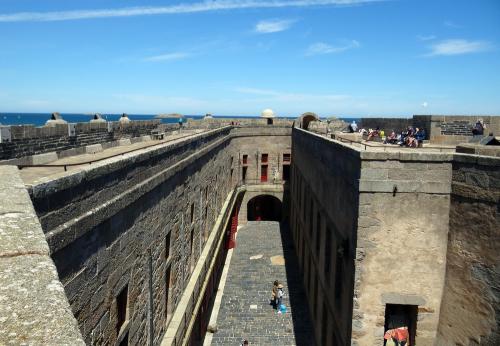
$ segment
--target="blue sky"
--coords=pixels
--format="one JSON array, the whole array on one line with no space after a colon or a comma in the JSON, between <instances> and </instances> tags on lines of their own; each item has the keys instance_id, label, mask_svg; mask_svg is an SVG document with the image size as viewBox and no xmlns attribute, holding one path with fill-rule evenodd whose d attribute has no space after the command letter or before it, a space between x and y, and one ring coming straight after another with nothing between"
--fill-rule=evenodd
<instances>
[{"instance_id":1,"label":"blue sky","mask_svg":"<svg viewBox=\"0 0 500 346\"><path fill-rule=\"evenodd\" d=\"M49 0L0 0L0 112L84 112L152 114L174 112L187 114L258 115L263 108L273 108L278 115L294 116L310 110L324 116L410 116L414 114L500 114L500 0L393 0L389 1L351 0L269 0L182 1Z\"/></svg>"}]
</instances>

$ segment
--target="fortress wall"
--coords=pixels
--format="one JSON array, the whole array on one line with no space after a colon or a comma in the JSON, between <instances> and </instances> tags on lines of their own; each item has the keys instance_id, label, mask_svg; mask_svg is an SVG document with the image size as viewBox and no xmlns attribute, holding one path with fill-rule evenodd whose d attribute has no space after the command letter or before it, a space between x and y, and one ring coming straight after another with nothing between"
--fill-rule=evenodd
<instances>
[{"instance_id":1,"label":"fortress wall","mask_svg":"<svg viewBox=\"0 0 500 346\"><path fill-rule=\"evenodd\" d=\"M380 344L383 340L388 304L412 306L417 316L413 316L416 327L416 340L411 344L422 345L432 345L436 338L445 272L448 225L450 206L451 154L412 152L378 152L362 151L361 156L361 175L359 183L360 197L356 257L356 274L354 294L353 327L352 338L356 345Z\"/></svg>"},{"instance_id":2,"label":"fortress wall","mask_svg":"<svg viewBox=\"0 0 500 346\"><path fill-rule=\"evenodd\" d=\"M467 142L473 136L471 131L478 119L482 119L486 127L485 130L485 136L491 132L493 132L496 136L500 135L500 116L482 115L472 115L468 116L464 115L414 115L413 120L415 125L421 124L425 124L424 128L426 129L427 135L432 142L438 144L455 144Z\"/></svg>"},{"instance_id":3,"label":"fortress wall","mask_svg":"<svg viewBox=\"0 0 500 346\"><path fill-rule=\"evenodd\" d=\"M450 226L448 245L446 282L441 309L438 345L500 345L500 339L500 226L500 158L456 154L454 158L451 203Z\"/></svg>"},{"instance_id":4,"label":"fortress wall","mask_svg":"<svg viewBox=\"0 0 500 346\"><path fill-rule=\"evenodd\" d=\"M151 337L149 332L152 327L154 343L159 343L166 329L166 324L178 304L218 214L223 202L233 188L230 177L231 157L227 152L230 142L229 127L196 136L179 144L138 152L86 170L33 186L31 190L33 200L44 226L52 257L56 265L74 314L87 344L112 344L127 336L130 344L147 344ZM117 296L128 286L128 308L127 319L121 330L117 331L118 315ZM166 259L167 247L170 255Z\"/></svg>"},{"instance_id":5,"label":"fortress wall","mask_svg":"<svg viewBox=\"0 0 500 346\"><path fill-rule=\"evenodd\" d=\"M386 133L390 133L393 129L397 133L409 126L413 125L413 118L361 118L360 123L358 126L360 128L365 128L366 130L370 129L375 129L378 127Z\"/></svg>"},{"instance_id":6,"label":"fortress wall","mask_svg":"<svg viewBox=\"0 0 500 346\"><path fill-rule=\"evenodd\" d=\"M354 265L358 208L358 181L360 173L360 161L358 152L337 142L329 141L322 137L300 129L293 129L292 150L291 213L290 222L296 250L309 302L313 323L316 327L316 344L321 345L344 345L349 344L352 314L354 273Z\"/></svg>"},{"instance_id":7,"label":"fortress wall","mask_svg":"<svg viewBox=\"0 0 500 346\"><path fill-rule=\"evenodd\" d=\"M55 126L37 127L30 125L10 126L11 137L11 141L0 143L0 160L6 160L49 152L58 152L69 149L82 147L88 145L109 142L123 138L128 138L141 136L150 134L152 129L158 128L160 120L150 120L148 121L132 121L129 123L111 122L107 123L76 123L76 136L70 137L68 133L68 124L56 124ZM178 128L177 124L163 125ZM107 130L109 125L111 130Z\"/></svg>"},{"instance_id":8,"label":"fortress wall","mask_svg":"<svg viewBox=\"0 0 500 346\"><path fill-rule=\"evenodd\" d=\"M283 154L291 154L291 128L260 128L256 129L242 128L237 128L232 130L232 155L235 159L235 168L233 176L234 181L239 184L253 185L245 193L239 213L239 223L247 223L247 203L253 197L265 194L274 196L280 199L283 203L283 217L287 219L289 210L288 201L288 194L284 192L282 179L283 177ZM267 166L268 172L268 184L261 185L262 153L268 153L268 159ZM243 168L246 167L246 179L244 183L242 182ZM243 155L248 155L246 166L243 162Z\"/></svg>"},{"instance_id":9,"label":"fortress wall","mask_svg":"<svg viewBox=\"0 0 500 346\"><path fill-rule=\"evenodd\" d=\"M65 173L55 180L44 178L34 182L30 192L37 212L45 232L53 231L60 225L81 215L119 194L140 183L199 150L200 146L208 144L229 136L229 127L222 130L215 130L162 145L115 157L108 160L95 163L76 173Z\"/></svg>"},{"instance_id":10,"label":"fortress wall","mask_svg":"<svg viewBox=\"0 0 500 346\"><path fill-rule=\"evenodd\" d=\"M293 167L291 223L315 325L318 344L333 345L346 344L351 337L354 345L380 344L383 340L386 304L418 305L417 337L416 344L432 344L436 337L445 272L451 177L451 154L412 152L380 152L362 151L336 141L300 130L293 130ZM327 332L333 331L333 336L325 339L322 323ZM325 230L332 230L330 243L325 235ZM352 327L345 327L341 321L352 321ZM325 276L325 262L330 262L330 269ZM343 306L345 310L339 310L338 306ZM322 222L318 228L318 218Z\"/></svg>"},{"instance_id":11,"label":"fortress wall","mask_svg":"<svg viewBox=\"0 0 500 346\"><path fill-rule=\"evenodd\" d=\"M194 135L162 146L142 150L93 164L80 171L69 171L52 178L43 178L35 182L29 189L67 296L86 343L99 344L112 344L128 336L129 344L148 344L151 325L155 343L159 343L167 329L167 323L177 310L185 312L174 324L179 328L170 332L178 343L190 322L189 316L202 296L196 294L207 279L209 261L223 249L210 232L215 228L218 238L224 235L224 221L216 221L223 204L238 183L239 162L237 154L244 148L257 147L272 148L278 142L283 151L290 152L290 129L281 127L235 128L225 127ZM128 285L128 318L121 331L116 330L118 309L117 296ZM283 153L269 152L270 166ZM169 257L165 259L167 238L170 233ZM170 268L170 290L166 289L168 268ZM148 304L152 296L153 310ZM187 291L195 294L186 298ZM197 265L198 258L204 263Z\"/></svg>"},{"instance_id":12,"label":"fortress wall","mask_svg":"<svg viewBox=\"0 0 500 346\"><path fill-rule=\"evenodd\" d=\"M16 166L0 166L0 205L0 344L5 345L85 345L66 297L55 266L49 254L49 248L29 197Z\"/></svg>"},{"instance_id":13,"label":"fortress wall","mask_svg":"<svg viewBox=\"0 0 500 346\"><path fill-rule=\"evenodd\" d=\"M485 136L491 132L498 136L500 133L500 116L482 115L413 115L413 118L361 118L359 128L364 128L366 129L379 127L387 133L390 133L393 129L397 132L409 126L424 128L426 132L426 139L429 139L432 143L437 144L451 145L468 142L472 135L471 129L474 127L478 119L482 119L486 127L485 132Z\"/></svg>"}]
</instances>

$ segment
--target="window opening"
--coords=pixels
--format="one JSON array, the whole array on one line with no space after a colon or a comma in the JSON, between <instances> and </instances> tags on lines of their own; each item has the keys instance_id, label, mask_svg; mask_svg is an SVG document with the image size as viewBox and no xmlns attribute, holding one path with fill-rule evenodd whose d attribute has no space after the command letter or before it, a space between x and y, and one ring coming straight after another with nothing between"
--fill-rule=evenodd
<instances>
[{"instance_id":1,"label":"window opening","mask_svg":"<svg viewBox=\"0 0 500 346\"><path fill-rule=\"evenodd\" d=\"M116 298L117 310L117 333L118 335L121 329L121 328L127 319L128 311L127 305L128 301L128 285L126 285L120 292Z\"/></svg>"},{"instance_id":2,"label":"window opening","mask_svg":"<svg viewBox=\"0 0 500 346\"><path fill-rule=\"evenodd\" d=\"M247 173L247 168L249 167L242 167L242 181L244 182L246 181Z\"/></svg>"},{"instance_id":3,"label":"window opening","mask_svg":"<svg viewBox=\"0 0 500 346\"><path fill-rule=\"evenodd\" d=\"M170 248L171 236L171 232L170 232L166 235L165 242L165 260L167 261L170 257Z\"/></svg>"},{"instance_id":4,"label":"window opening","mask_svg":"<svg viewBox=\"0 0 500 346\"><path fill-rule=\"evenodd\" d=\"M268 166L266 165L262 165L261 168L261 182L267 182L268 178Z\"/></svg>"}]
</instances>

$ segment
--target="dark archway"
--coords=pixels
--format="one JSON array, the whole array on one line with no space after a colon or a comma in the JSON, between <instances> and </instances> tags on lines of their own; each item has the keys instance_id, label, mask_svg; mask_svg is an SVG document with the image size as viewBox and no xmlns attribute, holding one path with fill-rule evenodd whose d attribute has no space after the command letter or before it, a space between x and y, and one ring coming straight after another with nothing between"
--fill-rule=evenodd
<instances>
[{"instance_id":1,"label":"dark archway","mask_svg":"<svg viewBox=\"0 0 500 346\"><path fill-rule=\"evenodd\" d=\"M299 119L300 123L300 127L306 130L307 130L310 122L313 121L319 121L319 117L314 113L310 112L305 112L307 113L302 114L300 118Z\"/></svg>"},{"instance_id":2,"label":"dark archway","mask_svg":"<svg viewBox=\"0 0 500 346\"><path fill-rule=\"evenodd\" d=\"M250 199L247 205L247 221L281 221L282 215L282 202L277 198L273 196L269 195L261 195Z\"/></svg>"}]
</instances>

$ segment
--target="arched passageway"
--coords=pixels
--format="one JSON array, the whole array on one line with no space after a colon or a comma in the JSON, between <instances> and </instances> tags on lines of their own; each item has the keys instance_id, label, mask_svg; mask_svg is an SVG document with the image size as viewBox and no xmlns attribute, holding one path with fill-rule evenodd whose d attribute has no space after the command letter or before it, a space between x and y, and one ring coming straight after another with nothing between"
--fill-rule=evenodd
<instances>
[{"instance_id":1,"label":"arched passageway","mask_svg":"<svg viewBox=\"0 0 500 346\"><path fill-rule=\"evenodd\" d=\"M319 118L315 113L309 112L305 112L307 113L302 114L300 118L299 117L300 127L302 128L306 130L307 130L311 121L318 121L319 119Z\"/></svg>"},{"instance_id":2,"label":"arched passageway","mask_svg":"<svg viewBox=\"0 0 500 346\"><path fill-rule=\"evenodd\" d=\"M253 198L248 202L247 207L247 221L281 221L282 215L282 202L277 198L273 196L269 195L261 195Z\"/></svg>"}]
</instances>

